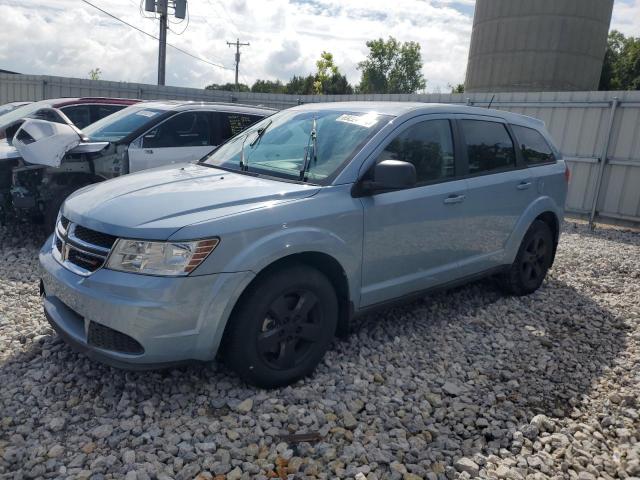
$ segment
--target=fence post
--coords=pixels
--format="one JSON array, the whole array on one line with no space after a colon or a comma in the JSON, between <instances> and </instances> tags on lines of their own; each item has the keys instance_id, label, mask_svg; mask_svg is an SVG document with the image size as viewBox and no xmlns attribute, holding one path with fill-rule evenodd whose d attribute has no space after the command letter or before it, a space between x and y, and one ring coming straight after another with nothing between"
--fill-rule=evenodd
<instances>
[{"instance_id":1,"label":"fence post","mask_svg":"<svg viewBox=\"0 0 640 480\"><path fill-rule=\"evenodd\" d=\"M610 115L603 147L599 163L599 168L596 183L596 189L589 218L589 225L590 229L594 229L595 225L595 218L597 214L597 208L603 181L605 168L608 161L608 155L616 112L619 102L618 97L615 97L611 103Z\"/></svg>"},{"instance_id":2,"label":"fence post","mask_svg":"<svg viewBox=\"0 0 640 480\"><path fill-rule=\"evenodd\" d=\"M41 94L42 96L41 100L43 100L47 99L46 92L47 81L44 78L42 81L42 90Z\"/></svg>"}]
</instances>

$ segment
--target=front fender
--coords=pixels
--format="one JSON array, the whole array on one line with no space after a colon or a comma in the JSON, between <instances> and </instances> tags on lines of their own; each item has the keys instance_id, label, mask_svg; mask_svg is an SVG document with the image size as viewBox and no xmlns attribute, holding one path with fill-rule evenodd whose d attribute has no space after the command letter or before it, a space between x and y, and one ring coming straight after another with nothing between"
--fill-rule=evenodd
<instances>
[{"instance_id":1,"label":"front fender","mask_svg":"<svg viewBox=\"0 0 640 480\"><path fill-rule=\"evenodd\" d=\"M510 264L514 261L523 238L530 226L537 217L546 212L550 212L555 215L560 227L564 214L563 208L557 204L553 198L548 196L542 196L533 201L520 217L505 245L505 258L507 263Z\"/></svg>"},{"instance_id":2,"label":"front fender","mask_svg":"<svg viewBox=\"0 0 640 480\"><path fill-rule=\"evenodd\" d=\"M266 268L276 262L292 255L306 253L317 253L329 256L338 262L346 275L349 286L350 300L356 304L355 294L360 289L361 250L360 239L342 237L334 232L314 227L284 228L260 238L234 255L226 265L225 271L251 271L257 275Z\"/></svg>"}]
</instances>

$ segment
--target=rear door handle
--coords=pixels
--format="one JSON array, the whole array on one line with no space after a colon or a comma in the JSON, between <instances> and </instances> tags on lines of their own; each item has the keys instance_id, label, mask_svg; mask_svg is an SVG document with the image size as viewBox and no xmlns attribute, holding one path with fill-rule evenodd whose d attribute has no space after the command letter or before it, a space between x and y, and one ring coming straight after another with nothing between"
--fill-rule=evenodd
<instances>
[{"instance_id":1,"label":"rear door handle","mask_svg":"<svg viewBox=\"0 0 640 480\"><path fill-rule=\"evenodd\" d=\"M443 203L446 204L451 204L460 203L464 201L466 197L465 195L450 195L449 197L445 198Z\"/></svg>"},{"instance_id":2,"label":"rear door handle","mask_svg":"<svg viewBox=\"0 0 640 480\"><path fill-rule=\"evenodd\" d=\"M525 190L529 188L532 184L530 181L524 181L520 183L519 183L516 188L519 190Z\"/></svg>"}]
</instances>

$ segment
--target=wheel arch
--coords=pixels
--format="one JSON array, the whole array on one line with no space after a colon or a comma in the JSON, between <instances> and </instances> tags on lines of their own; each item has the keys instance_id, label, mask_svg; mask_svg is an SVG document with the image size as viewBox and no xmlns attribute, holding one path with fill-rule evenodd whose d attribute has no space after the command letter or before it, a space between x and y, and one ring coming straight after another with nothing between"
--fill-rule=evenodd
<instances>
[{"instance_id":1,"label":"wheel arch","mask_svg":"<svg viewBox=\"0 0 640 480\"><path fill-rule=\"evenodd\" d=\"M554 257L560 233L561 223L563 216L563 209L556 203L554 199L548 196L542 196L530 204L520 217L513 230L505 246L505 254L504 261L505 265L509 265L514 261L521 243L526 233L535 220L539 220L544 222L548 225L552 232L554 240Z\"/></svg>"},{"instance_id":2,"label":"wheel arch","mask_svg":"<svg viewBox=\"0 0 640 480\"><path fill-rule=\"evenodd\" d=\"M222 338L221 345L223 345L230 324L237 309L242 303L245 296L250 294L251 290L258 280L275 271L293 265L303 265L316 269L325 275L333 286L337 296L339 309L336 336L346 336L349 330L349 324L353 311L353 304L350 299L349 285L345 270L338 260L327 253L315 251L305 251L291 254L277 259L262 268L254 277L244 289L238 298L229 316Z\"/></svg>"},{"instance_id":3,"label":"wheel arch","mask_svg":"<svg viewBox=\"0 0 640 480\"><path fill-rule=\"evenodd\" d=\"M550 229L552 233L553 237L553 252L551 261L551 265L553 265L555 258L560 232L560 223L558 218L555 212L548 210L538 215L534 220L539 220L545 223Z\"/></svg>"}]
</instances>

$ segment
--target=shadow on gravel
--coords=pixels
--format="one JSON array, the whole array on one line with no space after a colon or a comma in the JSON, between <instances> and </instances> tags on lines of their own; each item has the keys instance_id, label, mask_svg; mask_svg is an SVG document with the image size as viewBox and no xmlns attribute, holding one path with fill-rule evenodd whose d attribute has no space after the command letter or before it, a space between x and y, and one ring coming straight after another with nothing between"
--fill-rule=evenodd
<instances>
[{"instance_id":1,"label":"shadow on gravel","mask_svg":"<svg viewBox=\"0 0 640 480\"><path fill-rule=\"evenodd\" d=\"M114 433L99 442L106 450L153 441L143 435L147 428L164 430L163 437L200 428L200 442L209 435L198 421L199 417L227 423L229 412L243 399L252 396L257 403L234 428L245 428L240 443L260 442L270 435L262 415L277 415L268 399L275 399L283 404L295 429L282 420L272 424L281 433L319 430L324 423L311 418L308 423L298 423L296 409L327 409L318 402L324 399L336 400L336 414L356 397L365 401L367 407L354 410L357 427L348 443L342 433L327 429L324 441L341 451L353 441L363 445L377 437L376 451L386 441L392 442L393 458L428 469L438 461L478 452L488 455L512 446L513 433L539 413L558 418L567 417L626 346L627 327L622 320L572 287L552 278L538 292L525 298L504 297L490 281L479 282L360 319L350 337L336 343L314 377L288 388L267 392L248 387L218 364L154 372L127 372L106 367L72 351L55 336L26 340L22 352L5 358L0 365L0 402L5 420L0 426L0 440L44 429L50 445L74 437L74 446L90 440L89 431L113 418ZM395 440L387 440L391 428L403 429L407 436L428 439L426 449L412 449ZM387 460L372 457L367 446L368 463L388 464ZM307 451L309 456L325 462L322 452ZM52 424L56 418L64 418L64 428ZM176 427L163 427L163 423L176 421ZM278 437L268 442L275 449Z\"/></svg>"},{"instance_id":2,"label":"shadow on gravel","mask_svg":"<svg viewBox=\"0 0 640 480\"><path fill-rule=\"evenodd\" d=\"M437 381L445 382L451 380L461 387L461 393L442 393L443 407L449 410L463 410L462 414L445 415L442 421L464 442L472 439L474 447L464 454L480 451L484 454L498 454L497 449L511 446L511 434L538 414L560 419L571 415L572 411L590 391L604 371L612 367L620 353L626 349L629 326L620 318L574 288L551 277L538 292L526 297L504 297L490 279L424 298L409 305L380 312L361 319L354 333L391 344L398 335L414 335L415 349L410 347L407 358L428 358L432 370L441 374ZM505 430L496 429L477 418L504 420ZM358 342L349 346L353 355L361 354ZM468 405L480 406L477 410L465 410ZM455 367L450 379L447 374L449 367ZM432 354L421 355L419 351L427 349ZM449 305L449 312L441 311ZM468 416L475 417L471 424Z\"/></svg>"}]
</instances>

